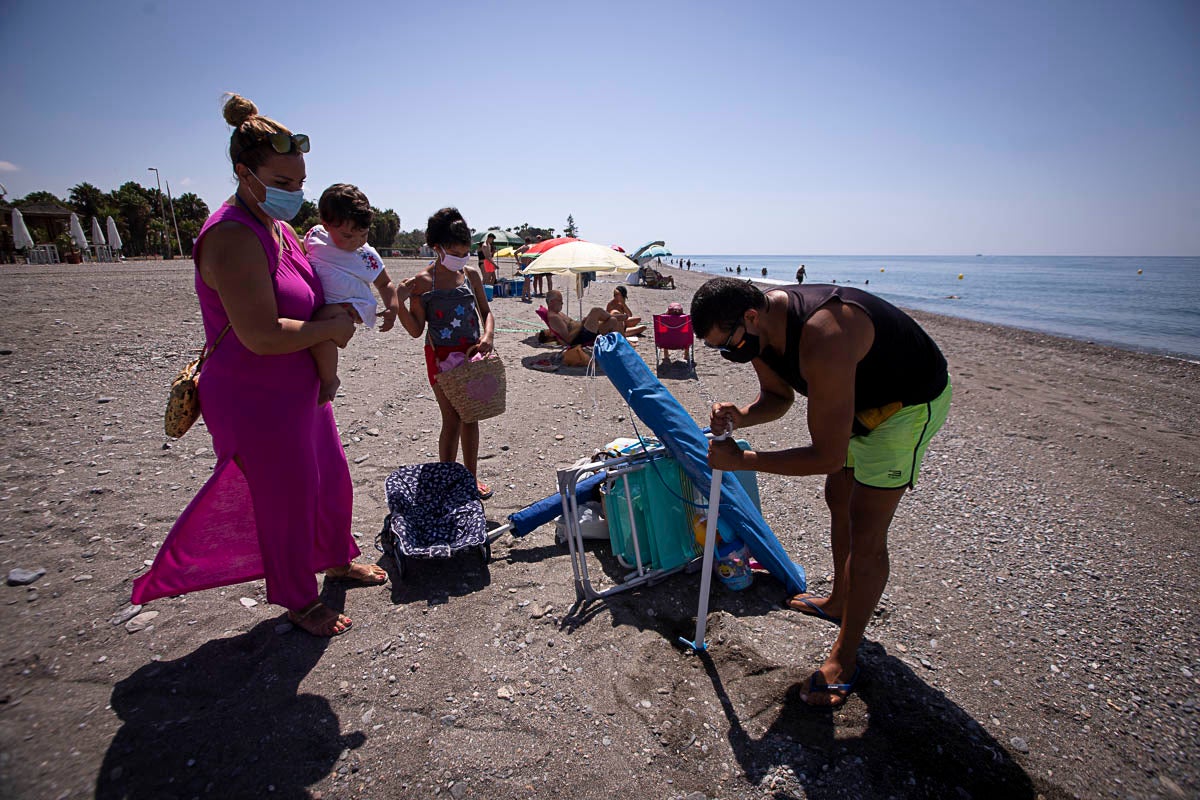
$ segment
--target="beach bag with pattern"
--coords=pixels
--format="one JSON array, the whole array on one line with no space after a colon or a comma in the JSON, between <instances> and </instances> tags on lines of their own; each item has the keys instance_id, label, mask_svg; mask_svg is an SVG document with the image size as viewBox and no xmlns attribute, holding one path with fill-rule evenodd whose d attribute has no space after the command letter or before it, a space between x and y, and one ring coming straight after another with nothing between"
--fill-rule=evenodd
<instances>
[{"instance_id":1,"label":"beach bag with pattern","mask_svg":"<svg viewBox=\"0 0 1200 800\"><path fill-rule=\"evenodd\" d=\"M167 435L174 438L182 437L194 423L200 414L200 407L197 386L202 364L229 330L231 325L227 325L211 347L203 347L198 358L188 363L172 381L164 418L164 428Z\"/></svg>"}]
</instances>

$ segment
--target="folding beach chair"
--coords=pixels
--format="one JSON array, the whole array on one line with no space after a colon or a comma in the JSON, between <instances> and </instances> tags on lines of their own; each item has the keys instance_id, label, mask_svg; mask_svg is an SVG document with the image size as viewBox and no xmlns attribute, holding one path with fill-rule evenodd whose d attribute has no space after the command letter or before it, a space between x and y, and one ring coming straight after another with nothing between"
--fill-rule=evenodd
<instances>
[{"instance_id":1,"label":"folding beach chair","mask_svg":"<svg viewBox=\"0 0 1200 800\"><path fill-rule=\"evenodd\" d=\"M656 367L659 361L659 351L681 350L685 351L688 364L693 364L693 357L694 333L690 316L686 314L668 314L653 314L654 339L656 351Z\"/></svg>"},{"instance_id":2,"label":"folding beach chair","mask_svg":"<svg viewBox=\"0 0 1200 800\"><path fill-rule=\"evenodd\" d=\"M540 306L536 309L536 313L546 326L547 329L553 337L555 341L564 346L570 346L548 323L548 309L544 306Z\"/></svg>"}]
</instances>

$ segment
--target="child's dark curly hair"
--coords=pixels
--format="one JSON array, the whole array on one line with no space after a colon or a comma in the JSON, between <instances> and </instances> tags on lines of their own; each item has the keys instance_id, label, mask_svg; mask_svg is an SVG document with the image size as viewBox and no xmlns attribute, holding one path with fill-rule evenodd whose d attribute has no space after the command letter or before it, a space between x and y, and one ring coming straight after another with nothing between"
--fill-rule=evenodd
<instances>
[{"instance_id":1,"label":"child's dark curly hair","mask_svg":"<svg viewBox=\"0 0 1200 800\"><path fill-rule=\"evenodd\" d=\"M436 246L444 247L448 245L464 245L469 247L471 243L471 231L461 213L455 207L447 207L439 210L429 217L425 236L427 245L431 247Z\"/></svg>"}]
</instances>

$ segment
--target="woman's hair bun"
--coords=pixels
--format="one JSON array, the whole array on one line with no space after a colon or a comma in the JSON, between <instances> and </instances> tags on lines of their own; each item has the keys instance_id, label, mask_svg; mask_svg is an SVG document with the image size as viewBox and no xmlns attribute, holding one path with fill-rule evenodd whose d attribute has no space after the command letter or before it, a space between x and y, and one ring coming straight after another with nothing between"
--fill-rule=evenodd
<instances>
[{"instance_id":1,"label":"woman's hair bun","mask_svg":"<svg viewBox=\"0 0 1200 800\"><path fill-rule=\"evenodd\" d=\"M238 128L249 119L259 113L256 106L251 100L234 93L227 93L223 111L224 120L234 128Z\"/></svg>"}]
</instances>

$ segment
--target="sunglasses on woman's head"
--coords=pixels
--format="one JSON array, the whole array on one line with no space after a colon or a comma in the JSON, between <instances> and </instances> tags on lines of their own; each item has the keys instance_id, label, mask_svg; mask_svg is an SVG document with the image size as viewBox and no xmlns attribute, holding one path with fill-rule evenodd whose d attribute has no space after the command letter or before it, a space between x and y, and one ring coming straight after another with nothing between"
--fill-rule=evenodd
<instances>
[{"instance_id":1,"label":"sunglasses on woman's head","mask_svg":"<svg viewBox=\"0 0 1200 800\"><path fill-rule=\"evenodd\" d=\"M259 140L269 142L273 150L279 154L288 154L294 150L300 153L308 153L310 149L310 141L307 134L290 134L281 132L266 135Z\"/></svg>"}]
</instances>

